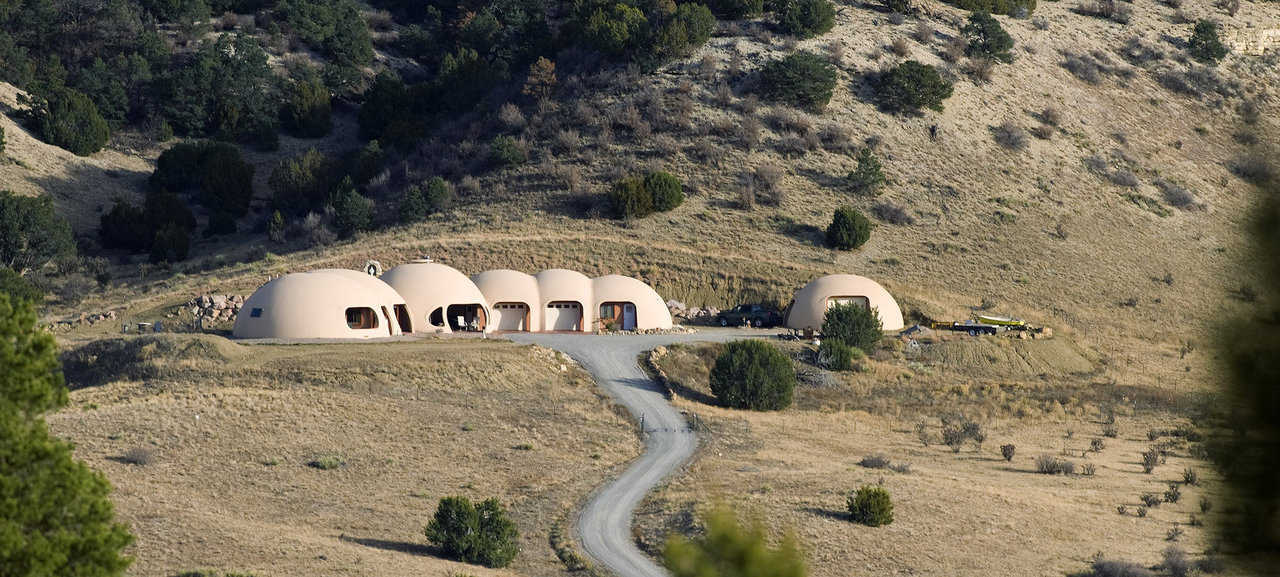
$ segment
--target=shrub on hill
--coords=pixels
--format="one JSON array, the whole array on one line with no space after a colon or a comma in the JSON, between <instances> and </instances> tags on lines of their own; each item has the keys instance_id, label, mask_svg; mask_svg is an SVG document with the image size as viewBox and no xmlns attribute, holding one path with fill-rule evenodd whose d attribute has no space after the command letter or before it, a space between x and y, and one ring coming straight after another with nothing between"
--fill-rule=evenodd
<instances>
[{"instance_id":1,"label":"shrub on hill","mask_svg":"<svg viewBox=\"0 0 1280 577\"><path fill-rule=\"evenodd\" d=\"M252 195L253 166L244 160L239 149L234 145L223 142L202 141L193 143L180 143L163 152L157 160L156 168L148 181L152 188L178 192L197 191L199 201L213 212L222 211L234 216L243 216L247 211Z\"/></svg>"},{"instance_id":2,"label":"shrub on hill","mask_svg":"<svg viewBox=\"0 0 1280 577\"><path fill-rule=\"evenodd\" d=\"M58 88L30 98L21 97L30 106L26 113L35 134L43 141L67 150L79 156L86 156L102 149L110 138L110 129L94 103L83 94L67 88Z\"/></svg>"},{"instance_id":3,"label":"shrub on hill","mask_svg":"<svg viewBox=\"0 0 1280 577\"><path fill-rule=\"evenodd\" d=\"M908 113L916 113L925 108L939 111L943 109L943 101L951 96L953 89L952 84L943 79L933 66L911 60L902 63L881 75L876 84L877 99L881 107L891 112Z\"/></svg>"},{"instance_id":4,"label":"shrub on hill","mask_svg":"<svg viewBox=\"0 0 1280 577\"><path fill-rule=\"evenodd\" d=\"M830 100L836 83L836 71L834 66L826 59L812 52L800 51L766 64L761 71L761 93L766 99L788 104L814 112L820 112Z\"/></svg>"},{"instance_id":5,"label":"shrub on hill","mask_svg":"<svg viewBox=\"0 0 1280 577\"><path fill-rule=\"evenodd\" d=\"M996 19L989 12L975 12L970 15L968 22L961 31L968 40L966 54L971 58L976 58L994 60L1007 63L1012 61L1013 57L1010 51L1014 44L1012 37L1007 33Z\"/></svg>"},{"instance_id":6,"label":"shrub on hill","mask_svg":"<svg viewBox=\"0 0 1280 577\"><path fill-rule=\"evenodd\" d=\"M620 2L609 5L597 7L587 18L583 27L584 39L588 45L602 52L615 56L623 56L629 53L639 52L644 40L649 23L645 15L639 8Z\"/></svg>"},{"instance_id":7,"label":"shrub on hill","mask_svg":"<svg viewBox=\"0 0 1280 577\"><path fill-rule=\"evenodd\" d=\"M887 180L883 173L882 165L870 147L864 147L858 152L856 168L847 177L850 186L855 193L863 195L874 195Z\"/></svg>"},{"instance_id":8,"label":"shrub on hill","mask_svg":"<svg viewBox=\"0 0 1280 577\"><path fill-rule=\"evenodd\" d=\"M325 154L313 148L298 157L282 161L272 172L267 182L273 193L272 202L275 209L287 214L300 215L323 206L328 200L337 180L338 168L335 162Z\"/></svg>"},{"instance_id":9,"label":"shrub on hill","mask_svg":"<svg viewBox=\"0 0 1280 577\"><path fill-rule=\"evenodd\" d=\"M70 265L76 257L76 246L69 224L58 214L50 197L46 195L37 197L18 196L8 191L0 190L0 266L11 268L22 276L49 265Z\"/></svg>"},{"instance_id":10,"label":"shrub on hill","mask_svg":"<svg viewBox=\"0 0 1280 577\"><path fill-rule=\"evenodd\" d=\"M947 0L950 4L969 11L982 11L997 14L1024 17L1030 15L1036 8L1037 0Z\"/></svg>"},{"instance_id":11,"label":"shrub on hill","mask_svg":"<svg viewBox=\"0 0 1280 577\"><path fill-rule=\"evenodd\" d=\"M641 218L655 212L664 212L678 207L684 200L683 188L678 178L671 174L663 171L654 171L642 177L638 176L627 177L616 182L609 195L609 202L615 217L620 219Z\"/></svg>"},{"instance_id":12,"label":"shrub on hill","mask_svg":"<svg viewBox=\"0 0 1280 577\"><path fill-rule=\"evenodd\" d=\"M38 308L43 304L45 293L38 287L20 275L12 269L5 266L0 266L0 295L8 295L11 301L16 303L21 300L30 302L34 307Z\"/></svg>"},{"instance_id":13,"label":"shrub on hill","mask_svg":"<svg viewBox=\"0 0 1280 577\"><path fill-rule=\"evenodd\" d=\"M764 4L763 0L711 0L709 4L710 9L718 16L723 19L732 20L736 20L758 15L764 10Z\"/></svg>"},{"instance_id":14,"label":"shrub on hill","mask_svg":"<svg viewBox=\"0 0 1280 577\"><path fill-rule=\"evenodd\" d=\"M400 207L400 220L407 223L420 221L428 215L439 212L445 209L452 203L454 194L451 185L442 178L437 176L427 180L421 186L415 185L407 188L402 199Z\"/></svg>"},{"instance_id":15,"label":"shrub on hill","mask_svg":"<svg viewBox=\"0 0 1280 577\"><path fill-rule=\"evenodd\" d=\"M873 351L879 344L883 336L882 324L879 318L877 310L852 303L833 306L826 311L821 331L824 339L838 341L863 351Z\"/></svg>"},{"instance_id":16,"label":"shrub on hill","mask_svg":"<svg viewBox=\"0 0 1280 577\"><path fill-rule=\"evenodd\" d=\"M852 368L854 360L861 355L860 351L838 339L829 338L822 341L818 351L819 365L834 371L847 371Z\"/></svg>"},{"instance_id":17,"label":"shrub on hill","mask_svg":"<svg viewBox=\"0 0 1280 577\"><path fill-rule=\"evenodd\" d=\"M881 487L867 485L862 487L848 499L848 507L852 521L865 525L875 527L889 524L893 522L893 505L888 491Z\"/></svg>"},{"instance_id":18,"label":"shrub on hill","mask_svg":"<svg viewBox=\"0 0 1280 577\"><path fill-rule=\"evenodd\" d=\"M499 135L492 140L489 147L489 160L497 167L504 168L522 165L528 160L527 143L507 135Z\"/></svg>"},{"instance_id":19,"label":"shrub on hill","mask_svg":"<svg viewBox=\"0 0 1280 577\"><path fill-rule=\"evenodd\" d=\"M1195 59L1206 64L1215 65L1228 54L1228 49L1220 40L1217 23L1210 20L1201 19L1195 25L1187 45L1188 53Z\"/></svg>"},{"instance_id":20,"label":"shrub on hill","mask_svg":"<svg viewBox=\"0 0 1280 577\"><path fill-rule=\"evenodd\" d=\"M280 97L276 77L267 62L267 55L252 36L226 34L215 40L202 42L195 52L177 60L172 69L157 81L155 99L162 113L177 134L190 137L211 137L223 140L254 143L269 150L277 144L276 121L280 106Z\"/></svg>"},{"instance_id":21,"label":"shrub on hill","mask_svg":"<svg viewBox=\"0 0 1280 577\"><path fill-rule=\"evenodd\" d=\"M497 499L491 498L475 505L467 497L445 497L440 500L433 519L425 529L426 537L448 557L468 563L480 564L492 568L507 567L519 553L518 532L514 522L508 518L506 510Z\"/></svg>"},{"instance_id":22,"label":"shrub on hill","mask_svg":"<svg viewBox=\"0 0 1280 577\"><path fill-rule=\"evenodd\" d=\"M710 373L710 385L712 392L723 405L733 408L762 411L784 409L791 404L795 381L795 372L789 357L771 344L757 340L741 340L726 344Z\"/></svg>"},{"instance_id":23,"label":"shrub on hill","mask_svg":"<svg viewBox=\"0 0 1280 577\"><path fill-rule=\"evenodd\" d=\"M869 239L871 230L871 223L866 217L856 210L850 207L841 207L836 210L831 223L826 231L826 239L828 246L841 250L851 250L860 247Z\"/></svg>"},{"instance_id":24,"label":"shrub on hill","mask_svg":"<svg viewBox=\"0 0 1280 577\"><path fill-rule=\"evenodd\" d=\"M373 222L373 209L372 202L357 192L350 178L346 176L338 185L334 193L331 204L334 210L334 224L340 237L347 238L358 232L371 230Z\"/></svg>"},{"instance_id":25,"label":"shrub on hill","mask_svg":"<svg viewBox=\"0 0 1280 577\"><path fill-rule=\"evenodd\" d=\"M687 56L709 39L715 27L715 18L707 7L701 4L685 3L679 5L674 14L658 24L650 48L655 59L660 62L674 58Z\"/></svg>"},{"instance_id":26,"label":"shrub on hill","mask_svg":"<svg viewBox=\"0 0 1280 577\"><path fill-rule=\"evenodd\" d=\"M190 229L174 224L169 224L156 231L150 252L150 261L154 263L167 262L178 262L186 259L189 253L190 245Z\"/></svg>"},{"instance_id":27,"label":"shrub on hill","mask_svg":"<svg viewBox=\"0 0 1280 577\"><path fill-rule=\"evenodd\" d=\"M311 75L291 82L286 91L285 100L281 110L282 127L292 135L304 138L319 138L328 134L332 127L330 94L328 89L318 76Z\"/></svg>"},{"instance_id":28,"label":"shrub on hill","mask_svg":"<svg viewBox=\"0 0 1280 577\"><path fill-rule=\"evenodd\" d=\"M3 157L5 150L5 134L4 127L0 124L0 157Z\"/></svg>"},{"instance_id":29,"label":"shrub on hill","mask_svg":"<svg viewBox=\"0 0 1280 577\"><path fill-rule=\"evenodd\" d=\"M786 0L779 10L778 19L780 28L784 31L804 39L811 38L825 33L833 29L835 10L830 0Z\"/></svg>"},{"instance_id":30,"label":"shrub on hill","mask_svg":"<svg viewBox=\"0 0 1280 577\"><path fill-rule=\"evenodd\" d=\"M648 174L644 180L644 188L651 195L654 212L664 212L673 209L682 204L684 197L682 186L678 178L671 174L663 171L656 171Z\"/></svg>"}]
</instances>

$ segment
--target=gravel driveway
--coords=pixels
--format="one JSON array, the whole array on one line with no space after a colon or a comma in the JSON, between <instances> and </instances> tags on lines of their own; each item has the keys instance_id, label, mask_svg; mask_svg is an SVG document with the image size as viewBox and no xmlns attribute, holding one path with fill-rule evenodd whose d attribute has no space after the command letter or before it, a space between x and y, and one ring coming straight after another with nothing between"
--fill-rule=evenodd
<instances>
[{"instance_id":1,"label":"gravel driveway","mask_svg":"<svg viewBox=\"0 0 1280 577\"><path fill-rule=\"evenodd\" d=\"M659 384L650 379L636 362L640 354L656 347L679 342L716 342L771 335L770 331L735 329L704 329L697 333L657 335L592 335L549 333L522 333L505 335L514 342L536 344L563 352L585 367L600 385L628 409L637 421L644 419L646 450L621 476L596 491L578 517L578 532L587 555L622 577L666 577L669 573L639 550L631 537L632 515L637 505L650 490L685 463L693 453L697 444L696 435L690 431L682 415L668 403Z\"/></svg>"}]
</instances>

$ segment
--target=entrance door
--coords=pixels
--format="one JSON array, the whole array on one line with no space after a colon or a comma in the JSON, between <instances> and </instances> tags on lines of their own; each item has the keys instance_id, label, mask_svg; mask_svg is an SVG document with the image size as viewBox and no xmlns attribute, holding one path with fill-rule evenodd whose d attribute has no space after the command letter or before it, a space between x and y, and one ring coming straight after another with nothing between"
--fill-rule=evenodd
<instances>
[{"instance_id":1,"label":"entrance door","mask_svg":"<svg viewBox=\"0 0 1280 577\"><path fill-rule=\"evenodd\" d=\"M527 305L523 303L498 303L493 308L494 315L497 317L497 330L504 331L525 331L530 330L526 322L529 310Z\"/></svg>"},{"instance_id":2,"label":"entrance door","mask_svg":"<svg viewBox=\"0 0 1280 577\"><path fill-rule=\"evenodd\" d=\"M625 303L623 309L623 330L635 330L636 326L636 312L635 305L631 303Z\"/></svg>"},{"instance_id":3,"label":"entrance door","mask_svg":"<svg viewBox=\"0 0 1280 577\"><path fill-rule=\"evenodd\" d=\"M544 323L547 331L580 331L583 316L582 305L577 302L550 302L544 312Z\"/></svg>"}]
</instances>

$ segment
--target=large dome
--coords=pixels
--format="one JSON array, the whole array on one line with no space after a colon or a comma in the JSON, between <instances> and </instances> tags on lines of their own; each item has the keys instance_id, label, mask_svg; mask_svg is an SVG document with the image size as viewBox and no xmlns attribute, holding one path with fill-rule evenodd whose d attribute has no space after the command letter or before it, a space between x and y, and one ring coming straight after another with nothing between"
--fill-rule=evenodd
<instances>
[{"instance_id":1,"label":"large dome","mask_svg":"<svg viewBox=\"0 0 1280 577\"><path fill-rule=\"evenodd\" d=\"M607 275L593 279L594 307L602 320L609 319L604 314L606 305L613 303L621 303L622 316L614 316L620 328L645 330L650 329L670 329L673 325L670 313L663 300L653 288L638 279L620 275ZM634 320L630 319L626 304L634 305Z\"/></svg>"},{"instance_id":2,"label":"large dome","mask_svg":"<svg viewBox=\"0 0 1280 577\"><path fill-rule=\"evenodd\" d=\"M537 279L525 273L507 269L497 269L483 272L473 276L472 280L484 296L494 314L493 329L508 331L539 331L542 326L542 303Z\"/></svg>"},{"instance_id":3,"label":"large dome","mask_svg":"<svg viewBox=\"0 0 1280 577\"><path fill-rule=\"evenodd\" d=\"M440 263L427 261L412 261L392 268L383 274L381 279L403 297L407 305L415 327L420 331L430 331L451 332L449 323L442 320L451 306L468 305L481 307L487 318L488 305L484 296L471 279L456 269ZM430 318L438 308L441 312L435 322Z\"/></svg>"},{"instance_id":4,"label":"large dome","mask_svg":"<svg viewBox=\"0 0 1280 577\"><path fill-rule=\"evenodd\" d=\"M397 305L403 306L403 301L395 291L377 279L355 271L325 270L285 275L262 286L247 299L238 315L232 334L238 338L330 339L386 337L403 333L396 317Z\"/></svg>"}]
</instances>

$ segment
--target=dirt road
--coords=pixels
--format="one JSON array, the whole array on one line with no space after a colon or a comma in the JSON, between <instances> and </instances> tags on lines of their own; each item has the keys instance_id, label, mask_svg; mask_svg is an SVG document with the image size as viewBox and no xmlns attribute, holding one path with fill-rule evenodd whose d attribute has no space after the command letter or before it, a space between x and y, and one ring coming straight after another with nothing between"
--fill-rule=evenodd
<instances>
[{"instance_id":1,"label":"dirt road","mask_svg":"<svg viewBox=\"0 0 1280 577\"><path fill-rule=\"evenodd\" d=\"M596 492L579 515L578 532L587 554L622 577L665 577L669 573L638 549L631 535L632 515L635 507L650 490L685 463L695 450L697 443L696 435L689 430L683 416L668 403L660 387L638 365L639 354L658 346L679 342L722 341L773 334L768 331L705 329L698 333L679 335L630 335L512 334L508 338L519 343L534 343L564 352L584 366L607 391L628 408L636 420L644 423L646 450L623 474Z\"/></svg>"}]
</instances>

